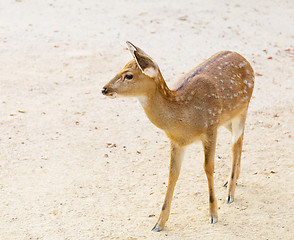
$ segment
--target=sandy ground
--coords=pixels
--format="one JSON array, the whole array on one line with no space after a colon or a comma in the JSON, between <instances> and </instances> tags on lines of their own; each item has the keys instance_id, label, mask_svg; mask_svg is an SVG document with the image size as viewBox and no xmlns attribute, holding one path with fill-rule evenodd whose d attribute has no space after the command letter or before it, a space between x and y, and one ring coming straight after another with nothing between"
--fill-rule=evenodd
<instances>
[{"instance_id":1,"label":"sandy ground","mask_svg":"<svg viewBox=\"0 0 294 240\"><path fill-rule=\"evenodd\" d=\"M294 5L292 0L260 1L118 1L72 1L2 0L0 7L0 239L294 239L294 173L293 153L294 103ZM225 205L226 190L222 186L228 176L230 167L230 134L220 128L216 155L215 186L219 209L219 222L214 225L208 224L208 202L207 183L203 168L203 152L200 144L192 144L187 150L173 201L171 215L164 232L154 233L150 231L155 223L163 201L167 184L169 160L169 147L167 138L162 132L150 123L136 99L108 99L101 95L101 87L116 74L131 57L124 44L127 39L143 49L157 61L169 86L173 85L179 77L216 52L222 50L234 50L246 56L257 74L255 88L247 120L241 173L234 204Z\"/></svg>"}]
</instances>

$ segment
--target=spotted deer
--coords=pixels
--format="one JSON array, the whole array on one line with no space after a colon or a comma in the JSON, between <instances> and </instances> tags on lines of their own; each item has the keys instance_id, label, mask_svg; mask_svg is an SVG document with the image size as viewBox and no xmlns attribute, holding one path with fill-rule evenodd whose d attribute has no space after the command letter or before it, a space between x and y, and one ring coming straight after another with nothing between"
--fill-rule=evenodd
<instances>
[{"instance_id":1,"label":"spotted deer","mask_svg":"<svg viewBox=\"0 0 294 240\"><path fill-rule=\"evenodd\" d=\"M232 165L227 186L227 192L226 203L233 203L236 183L240 173L241 154L245 123L247 112L254 85L254 72L248 61L237 53L229 51L222 51L214 55L181 78L177 86L173 90L169 89L155 61L142 50L131 43L127 42L128 47L134 58L126 64L124 68L109 82L103 87L102 94L114 97L118 95L130 97L137 97L150 121L165 132L170 141L171 152L168 185L164 201L159 218L152 230L161 232L170 215L171 203L176 183L178 179L185 147L197 140L202 141L204 152L204 167L208 182L209 198L209 222L213 224L218 221L217 208L217 202L214 190L214 160L218 127L223 125L232 133Z\"/></svg>"}]
</instances>

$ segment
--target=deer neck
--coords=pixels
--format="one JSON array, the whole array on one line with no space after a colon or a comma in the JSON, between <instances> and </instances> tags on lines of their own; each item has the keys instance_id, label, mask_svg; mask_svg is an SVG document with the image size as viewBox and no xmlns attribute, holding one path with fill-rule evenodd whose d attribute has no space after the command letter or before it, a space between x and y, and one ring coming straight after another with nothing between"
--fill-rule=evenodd
<instances>
[{"instance_id":1,"label":"deer neck","mask_svg":"<svg viewBox=\"0 0 294 240\"><path fill-rule=\"evenodd\" d=\"M147 116L153 124L162 129L166 129L168 126L168 124L173 117L174 114L172 110L173 109L172 105L174 104L174 97L175 93L171 90L168 87L161 74L155 79L155 86L152 90L148 90L144 95L137 97L142 106Z\"/></svg>"}]
</instances>

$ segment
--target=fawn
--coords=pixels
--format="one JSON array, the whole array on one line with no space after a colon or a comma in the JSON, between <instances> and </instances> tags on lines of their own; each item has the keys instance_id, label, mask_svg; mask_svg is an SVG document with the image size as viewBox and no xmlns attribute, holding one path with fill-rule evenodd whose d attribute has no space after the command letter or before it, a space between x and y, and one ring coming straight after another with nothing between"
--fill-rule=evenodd
<instances>
[{"instance_id":1,"label":"fawn","mask_svg":"<svg viewBox=\"0 0 294 240\"><path fill-rule=\"evenodd\" d=\"M217 208L217 202L214 191L214 163L217 133L217 128L223 124L232 134L232 165L229 180L225 185L227 189L226 203L233 203L236 184L240 171L241 153L245 122L248 108L254 85L254 72L248 61L237 53L229 51L223 51L214 55L181 78L177 87L173 90L169 90L156 62L142 50L131 43L127 42L128 47L134 58L126 64L124 68L108 83L104 87L102 91L104 95L113 97L117 95L137 97L150 121L165 132L170 140L171 152L168 186L161 212L157 222L152 230L161 231L169 217L170 213L172 197L180 171L185 146L197 140L201 140L204 150L204 167L208 182L209 196L209 222L213 224L218 221Z\"/></svg>"}]
</instances>

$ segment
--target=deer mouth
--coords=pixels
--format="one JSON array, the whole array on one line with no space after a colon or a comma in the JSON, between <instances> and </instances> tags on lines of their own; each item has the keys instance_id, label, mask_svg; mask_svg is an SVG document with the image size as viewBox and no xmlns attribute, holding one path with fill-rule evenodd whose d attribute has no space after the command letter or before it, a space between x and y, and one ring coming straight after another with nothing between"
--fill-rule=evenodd
<instances>
[{"instance_id":1,"label":"deer mouth","mask_svg":"<svg viewBox=\"0 0 294 240\"><path fill-rule=\"evenodd\" d=\"M102 90L102 94L108 97L115 98L116 98L117 94L116 92L109 88L104 87Z\"/></svg>"}]
</instances>

